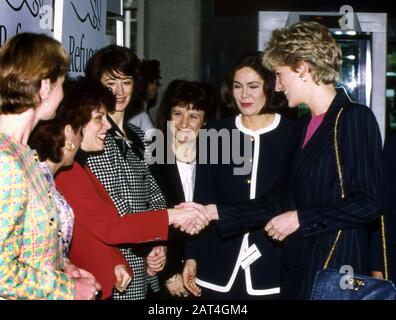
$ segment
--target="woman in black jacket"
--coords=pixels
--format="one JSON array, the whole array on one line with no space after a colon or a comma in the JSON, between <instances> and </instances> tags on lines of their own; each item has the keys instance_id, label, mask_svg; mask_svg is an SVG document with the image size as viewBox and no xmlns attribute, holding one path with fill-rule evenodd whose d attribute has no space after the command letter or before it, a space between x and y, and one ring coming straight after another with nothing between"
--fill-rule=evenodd
<instances>
[{"instance_id":1,"label":"woman in black jacket","mask_svg":"<svg viewBox=\"0 0 396 320\"><path fill-rule=\"evenodd\" d=\"M292 151L288 158L289 163L284 175L282 191L282 214L273 209L275 201L266 195L252 202L235 205L210 206L212 215L220 218L217 224L224 234L231 235L259 222L266 223L265 230L273 239L284 242L284 248L282 264L281 294L284 299L309 299L316 273L322 269L333 245L336 247L327 267L337 269L344 265L352 266L355 273L369 274L370 268L368 225L379 217L381 209L382 179L381 138L377 122L371 110L365 106L353 103L342 88L336 90L335 85L338 80L341 60L341 50L327 28L315 22L299 22L287 28L275 30L265 52L263 63L277 74L276 89L284 93L291 108L304 103L309 109L310 113L301 119L291 141ZM341 165L337 166L334 137L338 146ZM341 186L339 173L341 175L343 190Z\"/></svg>"},{"instance_id":2,"label":"woman in black jacket","mask_svg":"<svg viewBox=\"0 0 396 320\"><path fill-rule=\"evenodd\" d=\"M216 121L207 126L208 132L217 132L221 137L217 149L213 144L213 135L207 150L207 164L201 163L202 152L200 148L200 162L197 167L197 174L194 201L205 204L215 203L220 206L226 203L232 204L259 197L270 190L273 184L280 176L290 136L295 122L278 114L286 104L284 96L275 92L275 75L261 65L262 53L256 52L242 56L230 69L222 86L222 96L225 103L236 111L239 115ZM201 287L201 298L206 299L277 299L279 295L280 262L281 252L279 243L275 242L263 232L263 224L252 225L248 228L240 230L230 237L222 233L217 222L212 224L200 235L188 240L186 251L186 266L184 270L185 285L195 296L200 294L198 287L188 281L193 281ZM205 140L200 136L200 147Z\"/></svg>"},{"instance_id":3,"label":"woman in black jacket","mask_svg":"<svg viewBox=\"0 0 396 320\"><path fill-rule=\"evenodd\" d=\"M195 181L197 139L199 129L210 119L215 116L217 110L214 96L209 86L200 82L181 80L173 80L164 92L158 112L157 126L162 132L165 139L165 147L163 157L158 157L158 161L151 166L151 170L165 197L170 208L180 203L193 200ZM181 274L184 266L184 249L186 236L178 230L172 229L167 244L167 262L160 276L161 284L165 286L170 296L188 296L188 291L184 288ZM170 297L166 293L163 297ZM166 154L170 152L171 158Z\"/></svg>"}]
</instances>

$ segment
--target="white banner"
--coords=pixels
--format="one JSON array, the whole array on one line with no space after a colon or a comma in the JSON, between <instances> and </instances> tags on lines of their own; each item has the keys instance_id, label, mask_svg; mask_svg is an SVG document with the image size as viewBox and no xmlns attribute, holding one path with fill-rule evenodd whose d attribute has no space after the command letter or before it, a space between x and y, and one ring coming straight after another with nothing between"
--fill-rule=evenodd
<instances>
[{"instance_id":1,"label":"white banner","mask_svg":"<svg viewBox=\"0 0 396 320\"><path fill-rule=\"evenodd\" d=\"M27 32L44 33L52 35L53 19L53 0L0 0L0 46L4 44L8 39L17 34L23 32Z\"/></svg>"},{"instance_id":2,"label":"white banner","mask_svg":"<svg viewBox=\"0 0 396 320\"><path fill-rule=\"evenodd\" d=\"M106 14L107 0L55 0L55 14L54 37L60 41L66 49L70 56L69 76L75 77L84 73L86 63L94 53L105 45L106 19Z\"/></svg>"}]
</instances>

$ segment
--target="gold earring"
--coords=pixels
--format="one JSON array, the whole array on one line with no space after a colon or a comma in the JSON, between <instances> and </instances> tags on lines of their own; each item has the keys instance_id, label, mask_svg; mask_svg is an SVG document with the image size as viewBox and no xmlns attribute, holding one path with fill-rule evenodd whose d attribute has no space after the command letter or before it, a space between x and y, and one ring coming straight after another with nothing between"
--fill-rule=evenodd
<instances>
[{"instance_id":1,"label":"gold earring","mask_svg":"<svg viewBox=\"0 0 396 320\"><path fill-rule=\"evenodd\" d=\"M48 101L45 101L44 103L44 107L47 108L48 106Z\"/></svg>"},{"instance_id":2,"label":"gold earring","mask_svg":"<svg viewBox=\"0 0 396 320\"><path fill-rule=\"evenodd\" d=\"M74 151L75 150L75 146L74 143L67 141L65 145L66 150L70 151Z\"/></svg>"},{"instance_id":3,"label":"gold earring","mask_svg":"<svg viewBox=\"0 0 396 320\"><path fill-rule=\"evenodd\" d=\"M307 82L307 79L305 77L303 73L302 72L299 76L299 77L303 82Z\"/></svg>"}]
</instances>

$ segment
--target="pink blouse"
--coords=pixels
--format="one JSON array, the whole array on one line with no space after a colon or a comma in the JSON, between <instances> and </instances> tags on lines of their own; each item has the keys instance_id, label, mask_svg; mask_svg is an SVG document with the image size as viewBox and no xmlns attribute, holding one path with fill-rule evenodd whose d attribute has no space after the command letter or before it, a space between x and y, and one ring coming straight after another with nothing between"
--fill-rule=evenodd
<instances>
[{"instance_id":1,"label":"pink blouse","mask_svg":"<svg viewBox=\"0 0 396 320\"><path fill-rule=\"evenodd\" d=\"M311 119L309 124L307 130L304 140L302 148L304 148L307 143L311 138L324 119L325 113L322 114L317 116L313 116Z\"/></svg>"}]
</instances>

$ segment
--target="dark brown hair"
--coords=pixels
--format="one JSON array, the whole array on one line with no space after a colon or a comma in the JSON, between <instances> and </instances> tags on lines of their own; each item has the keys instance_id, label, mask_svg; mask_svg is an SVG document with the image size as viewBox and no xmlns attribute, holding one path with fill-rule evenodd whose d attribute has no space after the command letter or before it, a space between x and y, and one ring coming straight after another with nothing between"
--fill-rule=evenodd
<instances>
[{"instance_id":1,"label":"dark brown hair","mask_svg":"<svg viewBox=\"0 0 396 320\"><path fill-rule=\"evenodd\" d=\"M115 107L115 97L107 87L103 86L99 80L89 79L82 77L72 80L66 80L63 85L64 91L64 98L58 108L54 119L39 122L30 136L29 141L31 148L36 149L41 161L50 160L58 164L62 159L62 149L65 145L64 128L70 124L76 134L81 128L85 127L92 117L92 112L102 107L106 108L107 112L112 112Z\"/></svg>"},{"instance_id":2,"label":"dark brown hair","mask_svg":"<svg viewBox=\"0 0 396 320\"><path fill-rule=\"evenodd\" d=\"M157 126L165 135L167 128L167 121L169 121L171 117L172 108L176 106L185 106L186 108L190 105L192 105L192 109L197 110L201 110L205 112L204 117L204 122L212 118L216 115L217 107L215 98L211 88L207 84L194 81L178 80L173 80L168 86L163 95L158 112L157 121Z\"/></svg>"},{"instance_id":3,"label":"dark brown hair","mask_svg":"<svg viewBox=\"0 0 396 320\"><path fill-rule=\"evenodd\" d=\"M133 78L136 86L137 79L139 79L138 74L139 60L135 54L131 49L125 47L114 45L109 45L99 50L91 57L87 63L86 68L85 75L89 78L100 80L102 75L106 73L115 77L117 72Z\"/></svg>"},{"instance_id":4,"label":"dark brown hair","mask_svg":"<svg viewBox=\"0 0 396 320\"><path fill-rule=\"evenodd\" d=\"M15 36L5 43L0 49L0 113L5 114L19 114L29 109L37 107L40 103L39 91L41 86L41 80L50 79L50 83L55 83L58 78L66 74L68 67L68 57L64 49L58 41L44 34L22 33Z\"/></svg>"},{"instance_id":5,"label":"dark brown hair","mask_svg":"<svg viewBox=\"0 0 396 320\"><path fill-rule=\"evenodd\" d=\"M260 112L262 114L280 112L287 108L287 101L284 95L275 91L276 78L274 73L270 71L262 65L262 60L263 52L253 52L241 56L230 69L226 75L221 88L221 97L226 106L236 111L239 111L233 93L233 84L236 72L245 67L253 69L264 81L263 88L264 94L266 97L266 102L263 106Z\"/></svg>"}]
</instances>

